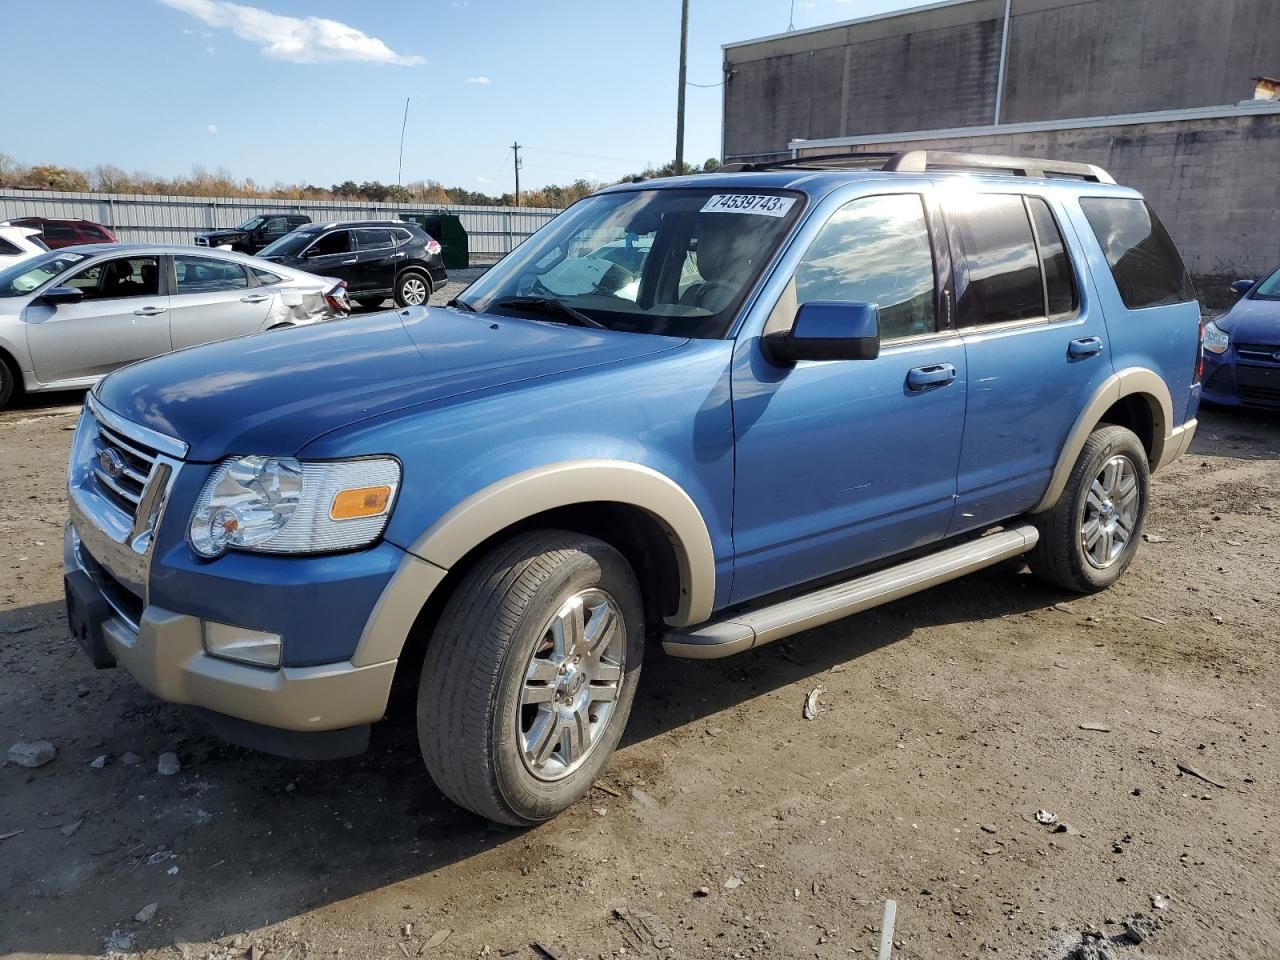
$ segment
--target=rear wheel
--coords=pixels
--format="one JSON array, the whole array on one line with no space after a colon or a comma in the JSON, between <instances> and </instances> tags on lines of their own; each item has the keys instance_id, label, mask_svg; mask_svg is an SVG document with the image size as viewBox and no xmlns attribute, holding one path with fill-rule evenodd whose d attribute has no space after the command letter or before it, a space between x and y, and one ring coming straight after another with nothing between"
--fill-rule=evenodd
<instances>
[{"instance_id":1,"label":"rear wheel","mask_svg":"<svg viewBox=\"0 0 1280 960\"><path fill-rule=\"evenodd\" d=\"M431 280L424 274L416 270L406 270L398 278L394 292L395 303L400 307L426 304L432 292Z\"/></svg>"},{"instance_id":2,"label":"rear wheel","mask_svg":"<svg viewBox=\"0 0 1280 960\"><path fill-rule=\"evenodd\" d=\"M630 567L618 552L600 540L562 531L534 531L516 536L495 548L469 573L450 598L428 647L419 688L418 733L425 764L440 790L460 806L500 823L525 826L551 818L583 796L603 770L626 724L640 673L644 630L640 591Z\"/></svg>"},{"instance_id":3,"label":"rear wheel","mask_svg":"<svg viewBox=\"0 0 1280 960\"><path fill-rule=\"evenodd\" d=\"M20 380L14 366L6 355L0 352L0 409L4 409L18 394L20 390Z\"/></svg>"},{"instance_id":4,"label":"rear wheel","mask_svg":"<svg viewBox=\"0 0 1280 960\"><path fill-rule=\"evenodd\" d=\"M1028 559L1033 572L1042 580L1072 591L1087 593L1104 589L1119 579L1136 554L1148 505L1149 469L1145 451L1138 437L1125 427L1103 424L1089 435L1061 497L1053 508L1033 518L1041 537Z\"/></svg>"}]
</instances>

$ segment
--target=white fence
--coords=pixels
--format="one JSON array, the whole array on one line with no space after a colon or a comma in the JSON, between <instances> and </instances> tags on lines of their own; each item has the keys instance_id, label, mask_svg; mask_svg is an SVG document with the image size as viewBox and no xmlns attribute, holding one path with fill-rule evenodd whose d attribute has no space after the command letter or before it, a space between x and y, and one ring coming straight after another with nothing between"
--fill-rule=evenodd
<instances>
[{"instance_id":1,"label":"white fence","mask_svg":"<svg viewBox=\"0 0 1280 960\"><path fill-rule=\"evenodd\" d=\"M258 213L278 212L301 213L318 222L363 219L397 219L401 213L428 213L442 210L458 215L469 235L471 254L495 256L508 252L562 211L552 208L496 207L410 203L376 203L352 200L277 200L35 191L0 187L0 220L26 216L87 219L108 227L123 242L192 243L194 235L212 228L236 226Z\"/></svg>"}]
</instances>

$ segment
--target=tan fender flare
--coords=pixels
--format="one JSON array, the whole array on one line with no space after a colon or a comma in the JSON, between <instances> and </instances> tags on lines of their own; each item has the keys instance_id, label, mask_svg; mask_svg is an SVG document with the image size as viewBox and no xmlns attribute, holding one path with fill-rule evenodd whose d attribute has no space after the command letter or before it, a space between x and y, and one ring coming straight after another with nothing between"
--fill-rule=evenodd
<instances>
[{"instance_id":1,"label":"tan fender flare","mask_svg":"<svg viewBox=\"0 0 1280 960\"><path fill-rule=\"evenodd\" d=\"M1151 370L1135 367L1118 371L1101 383L1073 426L1060 453L1047 491L1031 512L1038 513L1053 507L1061 496L1087 439L1108 409L1125 396L1138 395L1147 402L1152 416L1153 434L1150 464L1152 471L1167 463L1166 448L1177 437L1172 423L1173 413L1172 399L1167 385L1163 379Z\"/></svg>"},{"instance_id":2,"label":"tan fender flare","mask_svg":"<svg viewBox=\"0 0 1280 960\"><path fill-rule=\"evenodd\" d=\"M680 594L677 609L665 622L677 628L706 621L712 613L715 591L715 559L709 532L697 505L677 483L654 469L631 462L593 459L562 462L534 468L509 477L479 491L450 509L412 544L405 559L382 594L360 640L353 662L358 665L397 658L416 616L431 593L454 565L477 545L530 516L556 508L594 502L612 502L641 508L657 521L672 544L679 568Z\"/></svg>"}]
</instances>

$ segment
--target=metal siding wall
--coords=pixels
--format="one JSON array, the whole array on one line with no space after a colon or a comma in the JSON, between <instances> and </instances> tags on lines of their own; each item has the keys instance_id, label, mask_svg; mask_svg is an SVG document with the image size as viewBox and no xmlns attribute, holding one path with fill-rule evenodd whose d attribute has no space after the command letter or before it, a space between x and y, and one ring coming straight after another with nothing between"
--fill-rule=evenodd
<instances>
[{"instance_id":1,"label":"metal siding wall","mask_svg":"<svg viewBox=\"0 0 1280 960\"><path fill-rule=\"evenodd\" d=\"M327 201L257 200L250 198L218 198L51 192L0 188L0 220L26 216L87 219L109 227L122 242L192 243L195 234L211 228L235 226L257 213L295 212L307 215L316 222L377 218L394 219L400 214L444 210L459 216L470 237L470 249L473 254L505 254L561 212L553 208L524 208L386 203L340 200Z\"/></svg>"}]
</instances>

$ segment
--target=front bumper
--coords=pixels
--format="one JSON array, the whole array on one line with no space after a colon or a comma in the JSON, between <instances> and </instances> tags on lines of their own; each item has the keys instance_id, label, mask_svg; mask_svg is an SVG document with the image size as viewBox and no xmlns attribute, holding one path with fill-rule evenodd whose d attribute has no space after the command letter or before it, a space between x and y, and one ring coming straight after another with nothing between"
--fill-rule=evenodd
<instances>
[{"instance_id":1,"label":"front bumper","mask_svg":"<svg viewBox=\"0 0 1280 960\"><path fill-rule=\"evenodd\" d=\"M1280 362L1239 357L1237 346L1233 344L1225 355L1205 354L1205 377L1201 399L1214 405L1226 407L1246 407L1263 410L1280 411Z\"/></svg>"},{"instance_id":2,"label":"front bumper","mask_svg":"<svg viewBox=\"0 0 1280 960\"><path fill-rule=\"evenodd\" d=\"M348 661L315 666L272 669L241 664L211 656L204 651L202 619L149 604L134 623L110 601L111 586L94 577L94 560L82 555L82 545L73 524L68 524L64 537L64 570L68 583L69 619L86 644L99 632L102 644L97 649L128 671L141 686L165 701L194 706L264 727L297 732L334 731L373 723L384 715L397 661L358 666ZM70 597L74 592L91 594L96 589L102 603L78 603Z\"/></svg>"}]
</instances>

